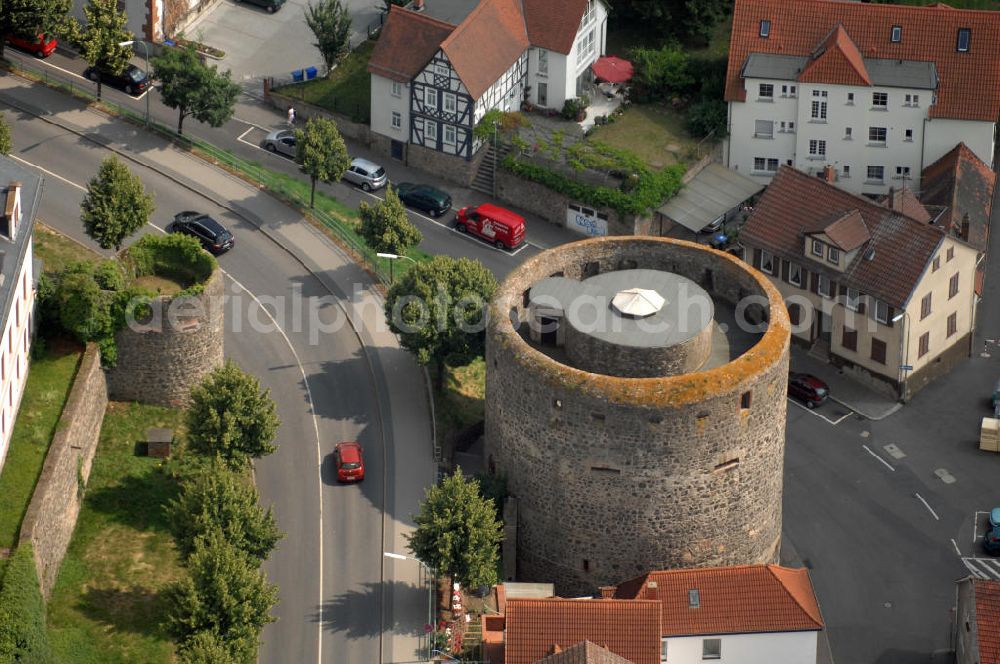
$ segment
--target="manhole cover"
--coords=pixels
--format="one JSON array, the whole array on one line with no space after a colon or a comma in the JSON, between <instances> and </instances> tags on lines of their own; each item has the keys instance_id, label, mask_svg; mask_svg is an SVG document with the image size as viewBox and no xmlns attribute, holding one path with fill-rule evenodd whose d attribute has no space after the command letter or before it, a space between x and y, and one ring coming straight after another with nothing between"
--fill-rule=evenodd
<instances>
[{"instance_id":1,"label":"manhole cover","mask_svg":"<svg viewBox=\"0 0 1000 664\"><path fill-rule=\"evenodd\" d=\"M888 601L883 603L884 608L892 608L892 602L891 602Z\"/></svg>"}]
</instances>

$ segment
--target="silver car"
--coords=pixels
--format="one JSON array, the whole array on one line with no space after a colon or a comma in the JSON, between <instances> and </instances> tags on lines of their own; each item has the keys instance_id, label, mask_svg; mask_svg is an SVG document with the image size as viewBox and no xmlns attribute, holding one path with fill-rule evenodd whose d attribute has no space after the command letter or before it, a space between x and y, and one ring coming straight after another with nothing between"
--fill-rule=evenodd
<instances>
[{"instance_id":1,"label":"silver car","mask_svg":"<svg viewBox=\"0 0 1000 664\"><path fill-rule=\"evenodd\" d=\"M265 138L263 142L263 147L272 153L277 152L294 158L296 154L296 141L294 131L285 129L270 132Z\"/></svg>"},{"instance_id":2,"label":"silver car","mask_svg":"<svg viewBox=\"0 0 1000 664\"><path fill-rule=\"evenodd\" d=\"M361 158L357 158L352 161L350 166L344 174L343 179L359 186L366 191L370 191L381 188L387 184L387 175L384 168L370 161Z\"/></svg>"}]
</instances>

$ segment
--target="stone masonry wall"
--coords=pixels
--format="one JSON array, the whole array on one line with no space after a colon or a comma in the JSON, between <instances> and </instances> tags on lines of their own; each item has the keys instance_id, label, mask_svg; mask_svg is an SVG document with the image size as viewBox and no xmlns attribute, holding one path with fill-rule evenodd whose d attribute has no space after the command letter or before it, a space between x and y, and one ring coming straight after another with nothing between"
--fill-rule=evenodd
<instances>
[{"instance_id":1,"label":"stone masonry wall","mask_svg":"<svg viewBox=\"0 0 1000 664\"><path fill-rule=\"evenodd\" d=\"M330 112L322 108L307 103L290 96L277 93L269 89L266 89L265 97L275 109L285 113L290 105L296 112L296 125L301 127L309 117L321 117L335 121L341 136L369 145L371 133L368 124L355 122L345 115Z\"/></svg>"},{"instance_id":2,"label":"stone masonry wall","mask_svg":"<svg viewBox=\"0 0 1000 664\"><path fill-rule=\"evenodd\" d=\"M135 329L127 327L116 334L119 358L117 365L108 371L107 380L111 398L122 401L137 401L158 405L176 407L187 404L191 388L224 362L224 284L221 272L217 269L205 285L203 294L197 297L178 299L158 298L152 302L154 313L148 324Z\"/></svg>"},{"instance_id":3,"label":"stone masonry wall","mask_svg":"<svg viewBox=\"0 0 1000 664\"><path fill-rule=\"evenodd\" d=\"M469 187L474 179L479 167L488 152L486 148L481 149L468 160L463 158L445 154L422 146L410 143L406 145L406 161L407 165L436 175L450 182L457 184L462 187Z\"/></svg>"},{"instance_id":4,"label":"stone masonry wall","mask_svg":"<svg viewBox=\"0 0 1000 664\"><path fill-rule=\"evenodd\" d=\"M48 452L20 531L20 544L32 543L42 591L47 599L55 583L60 565L71 539L81 504L83 488L89 476L94 455L97 447L108 398L104 372L101 368L99 352L95 345L89 345L86 349Z\"/></svg>"},{"instance_id":5,"label":"stone masonry wall","mask_svg":"<svg viewBox=\"0 0 1000 664\"><path fill-rule=\"evenodd\" d=\"M771 284L734 258L690 243L656 238L606 238L578 242L543 253L523 264L506 279L492 302L486 349L486 456L505 478L519 505L518 573L521 580L555 582L559 595L585 594L653 569L777 562L780 543L789 323L779 295ZM512 327L525 319L523 293L531 284L560 270L570 279L592 273L595 263L602 271L618 269L623 260L640 268L670 270L700 283L716 298L733 303L754 294L769 307L770 321L758 344L728 364L708 370L664 378L618 378L584 372L559 363L529 346Z\"/></svg>"}]
</instances>

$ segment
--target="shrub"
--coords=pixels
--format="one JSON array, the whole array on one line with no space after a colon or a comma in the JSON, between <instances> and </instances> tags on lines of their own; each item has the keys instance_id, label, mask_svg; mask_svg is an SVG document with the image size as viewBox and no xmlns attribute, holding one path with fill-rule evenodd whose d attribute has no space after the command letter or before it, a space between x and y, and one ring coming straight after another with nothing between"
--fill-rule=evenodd
<instances>
[{"instance_id":1,"label":"shrub","mask_svg":"<svg viewBox=\"0 0 1000 664\"><path fill-rule=\"evenodd\" d=\"M198 240L192 237L178 233L162 236L146 235L129 248L125 258L126 265L133 277L148 275L155 275L175 280L186 289L181 295L197 294L216 268L217 263L214 257L202 248Z\"/></svg>"},{"instance_id":2,"label":"shrub","mask_svg":"<svg viewBox=\"0 0 1000 664\"><path fill-rule=\"evenodd\" d=\"M589 105L589 100L585 97L566 99L560 115L565 119L573 121L577 120Z\"/></svg>"},{"instance_id":3,"label":"shrub","mask_svg":"<svg viewBox=\"0 0 1000 664\"><path fill-rule=\"evenodd\" d=\"M27 544L18 547L8 562L0 594L0 661L43 664L53 661L46 630L44 601L41 592L31 545Z\"/></svg>"},{"instance_id":4,"label":"shrub","mask_svg":"<svg viewBox=\"0 0 1000 664\"><path fill-rule=\"evenodd\" d=\"M688 112L687 129L692 135L700 137L706 136L714 131L716 140L723 138L727 135L728 109L726 102L721 99L707 99L694 104Z\"/></svg>"},{"instance_id":5,"label":"shrub","mask_svg":"<svg viewBox=\"0 0 1000 664\"><path fill-rule=\"evenodd\" d=\"M676 45L669 44L657 49L637 48L632 50L631 58L635 68L635 74L632 81L632 96L636 101L661 100L673 95L686 92L694 82L689 67L689 55Z\"/></svg>"},{"instance_id":6,"label":"shrub","mask_svg":"<svg viewBox=\"0 0 1000 664\"><path fill-rule=\"evenodd\" d=\"M240 660L236 659L231 651L231 647L214 631L200 631L193 634L180 645L178 654L181 664L240 664Z\"/></svg>"}]
</instances>

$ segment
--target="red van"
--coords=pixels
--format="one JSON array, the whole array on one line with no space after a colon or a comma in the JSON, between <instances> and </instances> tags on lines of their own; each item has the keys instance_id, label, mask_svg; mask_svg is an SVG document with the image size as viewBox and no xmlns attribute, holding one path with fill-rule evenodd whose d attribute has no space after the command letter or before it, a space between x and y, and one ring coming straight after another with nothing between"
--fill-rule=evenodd
<instances>
[{"instance_id":1,"label":"red van","mask_svg":"<svg viewBox=\"0 0 1000 664\"><path fill-rule=\"evenodd\" d=\"M458 210L456 214L456 228L461 232L467 232L489 241L499 248L504 249L512 249L518 246L525 240L525 221L523 217L507 209L487 203L476 206L467 206Z\"/></svg>"}]
</instances>

